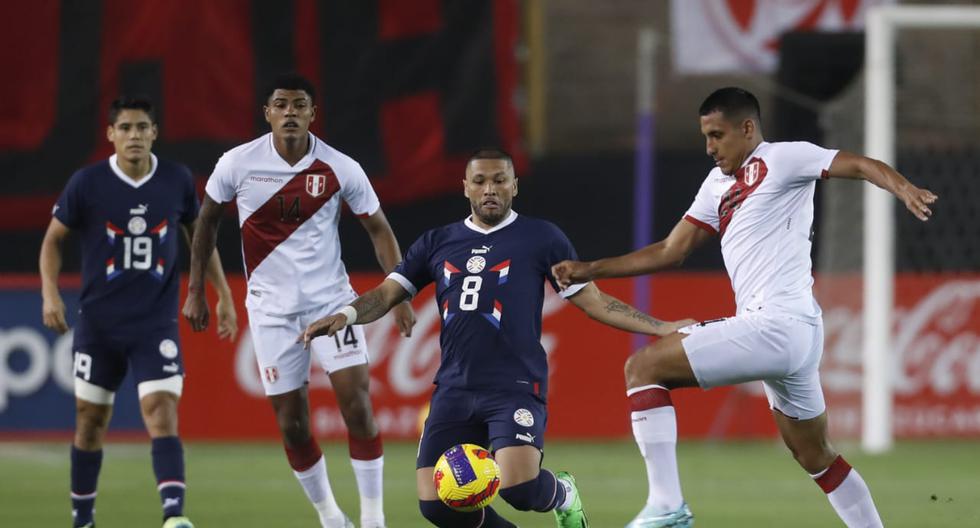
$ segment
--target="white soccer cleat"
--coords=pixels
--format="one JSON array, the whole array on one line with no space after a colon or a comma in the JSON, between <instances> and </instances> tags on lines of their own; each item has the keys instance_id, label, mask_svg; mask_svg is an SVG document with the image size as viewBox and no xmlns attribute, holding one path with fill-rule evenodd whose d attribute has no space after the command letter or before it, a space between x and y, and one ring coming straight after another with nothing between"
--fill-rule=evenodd
<instances>
[{"instance_id":1,"label":"white soccer cleat","mask_svg":"<svg viewBox=\"0 0 980 528\"><path fill-rule=\"evenodd\" d=\"M322 516L320 518L322 528L355 528L354 524L347 516L342 514L342 516L330 518Z\"/></svg>"},{"instance_id":2,"label":"white soccer cleat","mask_svg":"<svg viewBox=\"0 0 980 528\"><path fill-rule=\"evenodd\" d=\"M643 509L630 523L626 525L626 528L690 528L694 525L693 515L686 503L683 503L677 510L670 512L662 512L648 504Z\"/></svg>"}]
</instances>

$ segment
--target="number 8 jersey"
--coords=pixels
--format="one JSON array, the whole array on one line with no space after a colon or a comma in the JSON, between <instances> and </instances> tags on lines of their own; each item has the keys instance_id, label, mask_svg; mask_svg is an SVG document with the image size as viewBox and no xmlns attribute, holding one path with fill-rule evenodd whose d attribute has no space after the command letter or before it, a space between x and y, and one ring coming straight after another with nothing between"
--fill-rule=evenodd
<instances>
[{"instance_id":1,"label":"number 8 jersey","mask_svg":"<svg viewBox=\"0 0 980 528\"><path fill-rule=\"evenodd\" d=\"M545 280L549 281L557 293L558 288L550 272L551 265L567 259L578 260L575 250L563 232L552 223L511 213L508 217L492 229L484 230L469 219L425 232L409 249L403 262L387 277L396 281L413 296L432 281L436 283L436 300L441 318L441 364L435 379L435 384L464 388L482 388L531 392L546 399L548 372L546 354L540 342ZM560 293L564 299L576 293L585 285L576 285Z\"/></svg>"},{"instance_id":2,"label":"number 8 jersey","mask_svg":"<svg viewBox=\"0 0 980 528\"><path fill-rule=\"evenodd\" d=\"M194 222L199 206L191 173L185 166L151 156L151 171L138 182L125 175L117 165L115 154L107 160L84 168L73 174L53 210L53 216L80 236L82 251L81 324L75 328L90 328L127 335L134 335L175 324L178 308L179 275L176 265L180 225Z\"/></svg>"},{"instance_id":3,"label":"number 8 jersey","mask_svg":"<svg viewBox=\"0 0 980 528\"><path fill-rule=\"evenodd\" d=\"M358 163L310 134L310 150L296 165L290 166L274 149L272 134L267 134L226 152L218 162L206 186L206 192L215 202L224 203L236 198L242 237L242 249L248 283L247 308L274 315L289 315L314 309L338 309L355 298L342 262L338 228L342 199L358 216L369 216L379 209L380 203L365 173Z\"/></svg>"}]
</instances>

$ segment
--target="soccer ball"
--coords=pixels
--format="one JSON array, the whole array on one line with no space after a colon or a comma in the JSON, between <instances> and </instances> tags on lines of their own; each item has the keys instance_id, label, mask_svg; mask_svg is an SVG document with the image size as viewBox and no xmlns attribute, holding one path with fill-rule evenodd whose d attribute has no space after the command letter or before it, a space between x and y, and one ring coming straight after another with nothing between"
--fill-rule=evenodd
<instances>
[{"instance_id":1,"label":"soccer ball","mask_svg":"<svg viewBox=\"0 0 980 528\"><path fill-rule=\"evenodd\" d=\"M439 499L452 509L464 512L472 512L483 508L490 504L497 495L500 487L500 469L488 450L474 444L461 444L452 447L443 454L436 463L433 477Z\"/></svg>"}]
</instances>

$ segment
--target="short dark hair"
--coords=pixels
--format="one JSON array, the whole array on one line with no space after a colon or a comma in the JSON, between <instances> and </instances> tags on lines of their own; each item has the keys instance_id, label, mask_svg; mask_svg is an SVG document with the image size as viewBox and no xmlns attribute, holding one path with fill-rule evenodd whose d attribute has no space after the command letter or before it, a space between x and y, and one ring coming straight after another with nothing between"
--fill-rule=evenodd
<instances>
[{"instance_id":1,"label":"short dark hair","mask_svg":"<svg viewBox=\"0 0 980 528\"><path fill-rule=\"evenodd\" d=\"M704 100L699 109L699 116L705 116L717 111L721 112L728 121L735 122L747 118L754 118L757 122L761 122L761 110L757 98L751 93L741 88L735 87L724 87L713 92Z\"/></svg>"},{"instance_id":2,"label":"short dark hair","mask_svg":"<svg viewBox=\"0 0 980 528\"><path fill-rule=\"evenodd\" d=\"M110 103L107 116L109 125L112 126L116 123L119 113L124 110L140 110L145 112L150 119L151 123L156 123L156 115L154 106L150 99L142 96L121 96Z\"/></svg>"},{"instance_id":3,"label":"short dark hair","mask_svg":"<svg viewBox=\"0 0 980 528\"><path fill-rule=\"evenodd\" d=\"M467 164L475 160L485 159L498 160L506 160L511 167L513 167L513 158L505 151L498 148L481 148L473 153L469 159Z\"/></svg>"},{"instance_id":4,"label":"short dark hair","mask_svg":"<svg viewBox=\"0 0 980 528\"><path fill-rule=\"evenodd\" d=\"M272 96L276 89L293 90L301 90L306 92L312 102L316 97L314 85L308 79L297 73L293 72L287 72L277 76L267 85L264 96L264 101L267 102Z\"/></svg>"}]
</instances>

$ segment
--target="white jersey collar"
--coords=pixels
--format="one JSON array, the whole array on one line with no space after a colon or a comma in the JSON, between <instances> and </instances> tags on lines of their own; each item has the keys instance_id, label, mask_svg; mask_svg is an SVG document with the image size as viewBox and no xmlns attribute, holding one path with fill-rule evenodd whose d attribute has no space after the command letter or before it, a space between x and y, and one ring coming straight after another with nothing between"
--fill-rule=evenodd
<instances>
[{"instance_id":1,"label":"white jersey collar","mask_svg":"<svg viewBox=\"0 0 980 528\"><path fill-rule=\"evenodd\" d=\"M138 181L135 180L123 172L121 168L118 165L118 156L115 154L111 155L109 159L109 165L114 174L125 183L134 188L138 188L145 184L153 177L158 166L158 162L157 158L154 154L150 153L150 169L149 173Z\"/></svg>"},{"instance_id":2,"label":"white jersey collar","mask_svg":"<svg viewBox=\"0 0 980 528\"><path fill-rule=\"evenodd\" d=\"M312 157L316 147L317 137L308 131L309 143L308 151L306 153L295 165L290 166L288 162L279 154L275 147L273 132L268 133L269 140L268 144L274 157L279 160L282 164L292 168L295 168L307 165L309 165L304 163Z\"/></svg>"},{"instance_id":3,"label":"white jersey collar","mask_svg":"<svg viewBox=\"0 0 980 528\"><path fill-rule=\"evenodd\" d=\"M497 231L511 224L517 219L518 215L513 209L511 209L507 218L502 221L497 225L489 229L483 229L471 220L472 215L464 220L464 225L474 231L484 234L489 234Z\"/></svg>"},{"instance_id":4,"label":"white jersey collar","mask_svg":"<svg viewBox=\"0 0 980 528\"><path fill-rule=\"evenodd\" d=\"M763 141L747 156L744 160L742 164L741 164L740 168L744 167L752 160L754 155L762 148L770 143Z\"/></svg>"}]
</instances>

